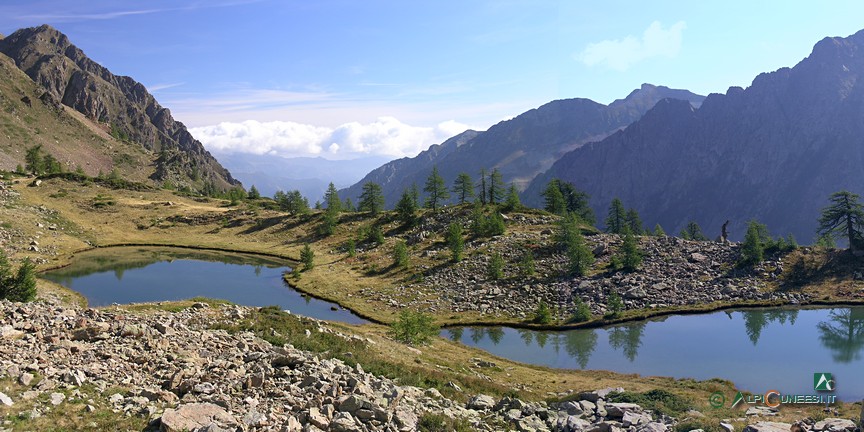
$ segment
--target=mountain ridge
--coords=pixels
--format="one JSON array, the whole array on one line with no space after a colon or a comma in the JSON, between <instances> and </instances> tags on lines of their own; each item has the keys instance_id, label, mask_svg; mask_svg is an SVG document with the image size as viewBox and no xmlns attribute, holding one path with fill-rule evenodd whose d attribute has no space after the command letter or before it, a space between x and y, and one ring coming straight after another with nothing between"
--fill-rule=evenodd
<instances>
[{"instance_id":1,"label":"mountain ridge","mask_svg":"<svg viewBox=\"0 0 864 432\"><path fill-rule=\"evenodd\" d=\"M111 132L115 137L137 143L153 156L153 171L149 178L155 182L170 182L178 186L189 186L197 190L206 182L211 182L215 187L223 189L241 185L191 134L183 124L175 120L168 109L161 106L142 84L129 77L113 75L107 68L90 59L62 33L48 24L37 27L21 29L0 40L0 51L14 61L16 66L47 92L42 96L55 104L67 106L81 113L90 120Z\"/></svg>"},{"instance_id":2,"label":"mountain ridge","mask_svg":"<svg viewBox=\"0 0 864 432\"><path fill-rule=\"evenodd\" d=\"M538 174L544 171L566 152L592 141L597 141L635 121L653 104L669 95L687 98L698 105L705 98L685 90L677 90L662 86L644 84L625 98L606 105L584 98L559 99L529 110L511 119L500 122L483 132L469 131L471 135L460 134L412 158L403 158L376 169L359 182L341 191L340 196L358 199L364 183L371 181L381 184L387 207L393 207L404 189L416 183L421 189L434 164L449 186L460 172L466 172L476 178L480 169L499 169L505 183L513 183L520 191Z\"/></svg>"},{"instance_id":3,"label":"mountain ridge","mask_svg":"<svg viewBox=\"0 0 864 432\"><path fill-rule=\"evenodd\" d=\"M864 135L864 88L857 84L864 69L864 60L858 55L864 47L864 30L846 38L826 38L816 43L810 55L794 66L759 74L748 88L730 87L725 94L710 94L698 109L677 103L659 104L632 125L598 143L588 145L564 155L545 173L536 177L522 195L526 203L539 204L541 190L551 178L560 178L573 183L591 196L590 204L598 214L605 215L610 201L616 197L639 211L648 225L659 223L669 232L677 232L691 220L698 221L712 238L726 219L731 220L732 237L741 240L748 220L755 218L767 224L775 235L793 234L802 240L810 240L815 232L816 220L830 193L843 189L864 192L864 182L861 178L864 155L860 137Z\"/></svg>"}]
</instances>

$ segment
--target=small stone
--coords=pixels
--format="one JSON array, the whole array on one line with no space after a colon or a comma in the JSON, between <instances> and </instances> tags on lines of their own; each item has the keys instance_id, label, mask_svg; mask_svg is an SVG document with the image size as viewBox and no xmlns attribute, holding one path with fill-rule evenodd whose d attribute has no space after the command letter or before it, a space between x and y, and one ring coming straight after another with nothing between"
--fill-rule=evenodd
<instances>
[{"instance_id":1,"label":"small stone","mask_svg":"<svg viewBox=\"0 0 864 432\"><path fill-rule=\"evenodd\" d=\"M67 397L63 394L54 392L56 393L51 393L50 398L51 404L56 406L57 405L61 404L66 398Z\"/></svg>"},{"instance_id":2,"label":"small stone","mask_svg":"<svg viewBox=\"0 0 864 432\"><path fill-rule=\"evenodd\" d=\"M13 402L11 398L4 393L0 392L0 404L7 406L13 406Z\"/></svg>"}]
</instances>

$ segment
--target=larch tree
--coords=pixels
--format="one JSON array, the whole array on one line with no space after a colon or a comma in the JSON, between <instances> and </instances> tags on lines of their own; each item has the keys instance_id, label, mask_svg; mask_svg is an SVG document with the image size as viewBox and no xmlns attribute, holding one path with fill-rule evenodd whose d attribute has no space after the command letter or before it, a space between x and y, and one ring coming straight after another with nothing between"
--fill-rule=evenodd
<instances>
[{"instance_id":1,"label":"larch tree","mask_svg":"<svg viewBox=\"0 0 864 432\"><path fill-rule=\"evenodd\" d=\"M864 208L860 202L860 196L844 190L832 194L829 199L829 205L823 208L819 220L819 227L817 233L821 236L829 237L835 239L845 238L848 242L850 250L864 249L864 238L861 233L864 229Z\"/></svg>"},{"instance_id":2,"label":"larch tree","mask_svg":"<svg viewBox=\"0 0 864 432\"><path fill-rule=\"evenodd\" d=\"M358 208L359 211L364 211L369 212L372 216L376 215L384 209L385 203L381 187L378 183L372 182L368 182L363 185Z\"/></svg>"},{"instance_id":3,"label":"larch tree","mask_svg":"<svg viewBox=\"0 0 864 432\"><path fill-rule=\"evenodd\" d=\"M458 175L454 183L452 191L459 201L459 204L464 204L474 198L474 184L472 179L469 174L463 172Z\"/></svg>"},{"instance_id":4,"label":"larch tree","mask_svg":"<svg viewBox=\"0 0 864 432\"><path fill-rule=\"evenodd\" d=\"M622 234L627 223L627 216L626 211L620 199L614 198L610 204L609 210L605 222L607 233Z\"/></svg>"},{"instance_id":5,"label":"larch tree","mask_svg":"<svg viewBox=\"0 0 864 432\"><path fill-rule=\"evenodd\" d=\"M433 167L432 171L427 179L423 190L428 194L426 200L426 206L434 211L450 197L448 190L443 179L438 172L437 167Z\"/></svg>"}]
</instances>

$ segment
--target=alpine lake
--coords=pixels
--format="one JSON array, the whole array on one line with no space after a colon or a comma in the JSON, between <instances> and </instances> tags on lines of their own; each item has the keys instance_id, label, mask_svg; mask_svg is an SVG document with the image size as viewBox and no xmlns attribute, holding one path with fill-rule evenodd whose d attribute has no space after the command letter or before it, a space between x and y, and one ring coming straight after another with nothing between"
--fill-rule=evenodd
<instances>
[{"instance_id":1,"label":"alpine lake","mask_svg":"<svg viewBox=\"0 0 864 432\"><path fill-rule=\"evenodd\" d=\"M738 388L757 394L776 391L784 395L830 394L845 402L864 399L864 306L825 308L777 308L734 310L694 315L676 315L600 328L559 331L544 331L498 327L455 327L442 330L441 336L514 361L557 368L599 370L701 380L720 378L732 381ZM276 306L292 312L318 319L360 324L368 322L337 305L296 292L283 281L283 274L290 269L289 263L273 258L245 254L160 247L113 247L87 251L75 255L68 266L42 273L40 277L59 283L86 296L90 306L183 300L198 296L225 300L245 306ZM830 373L833 379L832 392L816 391L813 374Z\"/></svg>"},{"instance_id":2,"label":"alpine lake","mask_svg":"<svg viewBox=\"0 0 864 432\"><path fill-rule=\"evenodd\" d=\"M113 247L86 251L75 255L68 266L42 273L40 277L60 284L85 296L90 306L95 307L134 303L174 301L203 297L225 300L244 306L277 306L285 310L318 319L360 324L367 321L332 303L310 297L291 288L283 279L283 274L291 270L289 263L278 259L255 255L190 249L155 247Z\"/></svg>"}]
</instances>

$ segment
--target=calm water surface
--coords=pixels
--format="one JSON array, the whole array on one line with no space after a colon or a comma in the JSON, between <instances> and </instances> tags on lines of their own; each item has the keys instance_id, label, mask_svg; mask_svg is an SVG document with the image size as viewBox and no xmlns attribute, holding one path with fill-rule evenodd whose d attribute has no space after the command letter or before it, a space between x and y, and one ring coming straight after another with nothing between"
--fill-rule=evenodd
<instances>
[{"instance_id":1,"label":"calm water surface","mask_svg":"<svg viewBox=\"0 0 864 432\"><path fill-rule=\"evenodd\" d=\"M813 375L817 372L831 372L836 382L836 395L843 400L859 400L864 397L864 307L790 310L768 309L720 312L702 315L672 316L664 319L634 323L606 328L551 332L497 328L455 328L442 331L442 336L485 350L495 355L522 362L560 368L612 370L618 372L704 380L717 377L732 380L740 389L763 394L769 390L778 390L785 394L814 394Z\"/></svg>"},{"instance_id":2,"label":"calm water surface","mask_svg":"<svg viewBox=\"0 0 864 432\"><path fill-rule=\"evenodd\" d=\"M283 272L291 270L285 262L253 255L165 248L137 247L119 247L88 251L75 255L70 266L40 274L44 278L59 283L84 295L91 306L145 302L171 301L187 299L198 296L227 300L240 305L253 306L277 305L294 313L321 319L351 323L365 323L363 319L331 303L311 298L291 289L282 279Z\"/></svg>"}]
</instances>

